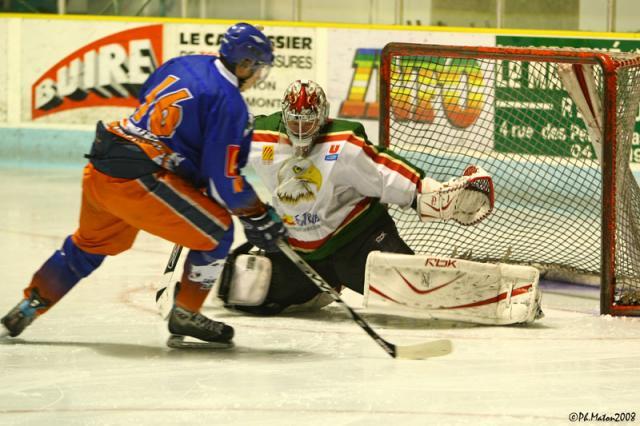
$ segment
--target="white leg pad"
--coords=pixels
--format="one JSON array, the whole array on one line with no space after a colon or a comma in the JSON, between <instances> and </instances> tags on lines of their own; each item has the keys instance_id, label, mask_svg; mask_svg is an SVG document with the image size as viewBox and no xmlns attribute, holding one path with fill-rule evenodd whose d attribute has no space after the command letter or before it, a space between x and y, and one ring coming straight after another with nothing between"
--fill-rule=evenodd
<instances>
[{"instance_id":1,"label":"white leg pad","mask_svg":"<svg viewBox=\"0 0 640 426\"><path fill-rule=\"evenodd\" d=\"M539 271L533 267L513 265L481 263L458 259L437 257L425 255L408 255L378 252L369 253L366 267L364 305L371 306L400 307L407 312L414 311L439 319L453 320L484 324L504 325L518 323L529 323L542 316L540 308Z\"/></svg>"}]
</instances>

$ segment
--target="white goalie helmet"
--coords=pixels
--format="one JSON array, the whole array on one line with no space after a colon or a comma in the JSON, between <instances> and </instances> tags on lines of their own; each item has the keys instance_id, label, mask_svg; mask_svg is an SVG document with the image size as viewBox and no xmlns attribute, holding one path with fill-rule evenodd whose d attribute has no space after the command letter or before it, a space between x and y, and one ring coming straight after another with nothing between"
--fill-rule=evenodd
<instances>
[{"instance_id":1,"label":"white goalie helmet","mask_svg":"<svg viewBox=\"0 0 640 426\"><path fill-rule=\"evenodd\" d=\"M293 145L298 156L305 156L308 152L315 137L321 128L326 123L329 113L329 104L322 88L315 82L308 80L297 80L290 84L284 94L282 101L282 115L287 134Z\"/></svg>"}]
</instances>

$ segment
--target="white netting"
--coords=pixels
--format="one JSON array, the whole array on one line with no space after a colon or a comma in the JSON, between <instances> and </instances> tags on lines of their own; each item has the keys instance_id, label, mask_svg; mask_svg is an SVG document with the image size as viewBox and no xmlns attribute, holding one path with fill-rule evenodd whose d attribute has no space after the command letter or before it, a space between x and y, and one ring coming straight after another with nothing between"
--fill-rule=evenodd
<instances>
[{"instance_id":1,"label":"white netting","mask_svg":"<svg viewBox=\"0 0 640 426\"><path fill-rule=\"evenodd\" d=\"M493 175L496 193L496 206L492 216L477 226L463 227L453 223L422 224L417 222L413 212L394 209L392 213L405 240L417 252L437 255L466 254L478 261L498 261L508 255L508 262L534 265L567 276L599 276L602 271L602 203L603 173L591 145L585 125L572 100L558 78L557 67L562 60L537 59L530 54L525 61L505 54L490 58L465 54L463 58L403 49L382 60L388 62L388 80L381 88L388 96L388 139L389 146L425 171L427 175L442 181L458 176L468 164L478 164ZM615 143L617 178L615 188L616 225L615 272L617 304L639 304L637 294L640 287L640 202L638 186L629 168L629 158L640 92L640 67L632 66L638 55L621 55L613 60L626 60L629 66L620 67L617 72ZM595 81L601 97L605 90L605 74L601 66L594 65Z\"/></svg>"}]
</instances>

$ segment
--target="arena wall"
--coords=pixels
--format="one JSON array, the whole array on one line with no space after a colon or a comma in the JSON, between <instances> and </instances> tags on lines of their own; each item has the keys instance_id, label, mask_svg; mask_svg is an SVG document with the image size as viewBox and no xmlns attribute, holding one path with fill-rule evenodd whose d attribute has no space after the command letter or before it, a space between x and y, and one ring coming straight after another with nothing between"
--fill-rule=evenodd
<instances>
[{"instance_id":1,"label":"arena wall","mask_svg":"<svg viewBox=\"0 0 640 426\"><path fill-rule=\"evenodd\" d=\"M129 114L137 104L137 92L145 78L164 61L180 54L217 54L221 36L234 21L34 15L3 15L0 19L0 106L0 162L42 162L80 163L91 142L93 129L97 120L117 120ZM258 21L275 43L276 60L268 79L259 86L244 94L253 114L266 114L278 110L282 93L293 79L310 79L318 81L327 91L333 116L363 122L371 141L378 142L378 83L377 72L380 50L390 41L463 45L520 45L592 47L607 50L640 51L640 36L636 34L499 30L468 28L328 24ZM640 143L634 147L633 159L640 160ZM442 99L434 108L443 108Z\"/></svg>"}]
</instances>

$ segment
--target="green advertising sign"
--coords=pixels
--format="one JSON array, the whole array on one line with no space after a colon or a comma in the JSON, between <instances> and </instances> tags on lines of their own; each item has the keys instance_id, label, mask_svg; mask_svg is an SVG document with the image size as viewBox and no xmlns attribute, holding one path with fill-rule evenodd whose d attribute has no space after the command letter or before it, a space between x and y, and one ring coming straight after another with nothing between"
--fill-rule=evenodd
<instances>
[{"instance_id":1,"label":"green advertising sign","mask_svg":"<svg viewBox=\"0 0 640 426\"><path fill-rule=\"evenodd\" d=\"M566 92L559 86L557 76L549 67L532 69L532 65L507 61L503 61L497 70L495 116L495 150L502 152L510 152L524 154L560 156L582 158L593 158L594 154L584 123L578 116L576 109ZM532 47L558 47L587 48L615 52L640 52L640 40L593 39L545 37L496 36L497 46ZM634 140L632 147L631 161L640 163L640 117L636 117Z\"/></svg>"}]
</instances>

